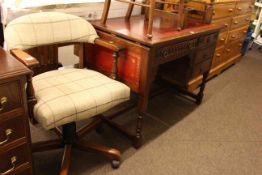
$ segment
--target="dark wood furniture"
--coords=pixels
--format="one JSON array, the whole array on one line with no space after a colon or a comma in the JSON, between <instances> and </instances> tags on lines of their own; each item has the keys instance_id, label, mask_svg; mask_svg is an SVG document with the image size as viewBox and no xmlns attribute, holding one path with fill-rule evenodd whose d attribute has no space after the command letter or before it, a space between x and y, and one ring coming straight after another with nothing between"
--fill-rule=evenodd
<instances>
[{"instance_id":1,"label":"dark wood furniture","mask_svg":"<svg viewBox=\"0 0 262 175\"><path fill-rule=\"evenodd\" d=\"M211 19L211 24L219 24L224 26L220 33L212 63L212 66L208 77L212 77L219 74L232 65L236 63L240 60L241 56L240 52L242 47L243 41L246 35L251 19L252 12L254 4L254 0L240 0L242 1L234 0L206 0L202 1L198 0L193 0L188 3L189 7L202 11L204 15L207 13L207 6L213 6L214 10Z\"/></svg>"},{"instance_id":2,"label":"dark wood furniture","mask_svg":"<svg viewBox=\"0 0 262 175\"><path fill-rule=\"evenodd\" d=\"M41 23L52 27L53 23L47 23L38 18L38 15L60 15L59 22L55 23L57 28L53 28L52 34L62 32L61 29L68 26L60 21L68 22L70 17L75 23L76 19L87 28L83 29L90 29L77 33L69 33L77 38L85 36L95 36L93 37L88 37L83 41L89 42L98 47L106 49L112 52L113 58L110 64L112 66L109 75L113 80L109 79L97 72L88 70L79 70L88 66L86 65L85 56L89 53L84 51L84 43L76 40L68 41L67 37L63 38L60 36L58 40L52 39L41 43L41 38L37 40L39 43L33 45L29 39L27 43L18 44L14 46L8 45L11 54L18 60L34 72L35 70L38 74L45 73L44 81L54 81L48 78L55 76L51 73L57 73L56 78L63 76L62 80L57 80L60 84L55 85L51 84L45 89L45 93L37 88L43 84L37 85L37 81L42 79L37 76L34 82L31 73L27 77L27 84L26 89L28 112L28 116L33 124L37 122L36 117L44 129L51 129L57 134L58 138L53 140L37 142L32 144L32 152L37 152L46 151L54 149L64 148L64 152L60 171L59 175L67 175L69 172L72 148L76 148L85 151L93 151L101 154L110 160L113 168L118 168L120 164L120 151L116 149L99 144L95 144L85 140L84 136L92 130L96 128L103 120L111 121L101 114L119 104L128 100L130 93L130 89L123 84L117 81L117 60L120 54L125 48L119 45L97 37L96 32L88 22L76 16L60 13L62 14L45 12L31 15L29 19L33 19L38 22L33 24L38 26L38 32L43 30ZM79 65L73 69L69 69L71 77L74 72L80 72L73 77L77 79L68 78L63 72L68 72L68 69L62 69L58 74L58 71L49 72L49 70L56 70L62 65L57 61L57 57L53 58L52 56L57 56L57 48L62 46L77 45L78 47ZM63 96L54 96L50 99L55 101L60 97L68 97L70 104L62 109L61 101L55 104L50 104L48 107L52 106L52 112L41 118L41 115L36 116L40 108L35 109L36 105L44 101L45 105L49 101L41 99L41 93L45 95L49 95L53 93L55 87L60 85L65 86L65 89L74 89L69 93L62 92ZM24 16L17 21L13 21L12 25L5 28L7 44L11 42L15 32L23 32L23 37L30 37L32 24L22 22L29 16ZM27 53L34 53L34 49L27 49L28 48L36 48L40 46L40 50L35 49L37 51L45 50L45 54L38 58ZM89 119L86 125L79 129L76 128L76 122L81 119ZM14 23L18 25L25 24L28 30L21 30L22 28L12 28ZM79 100L79 92L83 92L82 100L74 101L72 95L78 95L75 99ZM52 126L48 126L41 120L50 119ZM83 77L78 81L82 81L81 86L77 81L79 74ZM67 119L65 122L59 123L62 119ZM82 115L80 119L80 112L87 112ZM58 115L65 112L69 112L65 115ZM72 84L77 85L78 83L79 87L71 86ZM23 44L31 47L22 47ZM60 35L70 34L65 32ZM107 88L111 89L109 91L105 90ZM50 50L51 56L48 55ZM68 117L74 116L73 119Z\"/></svg>"},{"instance_id":3,"label":"dark wood furniture","mask_svg":"<svg viewBox=\"0 0 262 175\"><path fill-rule=\"evenodd\" d=\"M58 139L46 141L37 142L32 144L32 152L40 152L55 149L64 148L64 150L60 173L60 175L68 175L70 166L71 152L72 148L76 148L85 151L91 151L99 153L103 155L109 159L113 168L118 168L120 164L120 151L116 149L108 147L98 144L90 143L82 138L92 130L96 128L103 120L110 121L110 120L101 115L94 116L91 123L77 130L75 122L69 123L62 126L62 129L56 127L52 130L58 135ZM110 77L117 80L117 68L116 61L118 58L119 52L125 48L117 44L114 44L102 39L95 39L95 45L112 51L115 59L111 62L112 66ZM38 60L27 53L19 49L11 50L12 55L23 63L32 70L36 69L35 70L39 73L47 69L41 69L41 64L44 64L44 62L40 63ZM32 83L32 76L28 76L27 87L27 99L29 110L29 117L33 123L38 122L34 120L33 110L35 103L36 105L36 100ZM67 44L58 44L54 46L49 47L53 49L63 46L74 44L78 45L79 64L79 68L87 67L84 60L84 55L83 44L75 43L71 43ZM50 70L53 66L53 70L57 69L60 65L60 63L56 62L56 66L52 65L55 63L50 62L51 67L47 70ZM43 67L48 67L47 65L43 65ZM48 48L46 45L44 48ZM29 52L32 51L30 48ZM50 53L53 55L53 52ZM48 59L49 57L44 58ZM54 59L57 60L57 58Z\"/></svg>"},{"instance_id":4,"label":"dark wood furniture","mask_svg":"<svg viewBox=\"0 0 262 175\"><path fill-rule=\"evenodd\" d=\"M27 78L32 72L21 63L11 56L0 47L0 175L32 175L33 173L32 167L31 144L30 132L28 120L28 113L26 96L25 89Z\"/></svg>"},{"instance_id":5,"label":"dark wood furniture","mask_svg":"<svg viewBox=\"0 0 262 175\"><path fill-rule=\"evenodd\" d=\"M150 90L150 86L157 74L162 79L171 79L173 83L186 90L189 85L196 83L189 81L193 78L200 75L204 77L202 83L195 85L200 86L200 90L198 94L193 94L187 91L185 92L196 99L197 103L201 103L205 86L206 79L211 66L213 54L215 47L220 27L213 25L205 25L197 23L189 23L187 28L180 31L176 31L176 25L171 25L166 23L159 18L154 18L153 36L150 40L147 36L148 21L145 21L143 16L132 17L128 21L124 18L108 19L106 25L98 21L92 23L97 30L98 34L102 38L123 46L127 49L121 54L118 60L118 75L121 80L131 87L132 91L137 93L139 97L138 104L138 116L137 121L136 134L127 134L134 142L136 147L140 146L142 142L142 116L146 114ZM93 66L98 70L106 74L110 74L111 67L110 63L113 59L104 59L104 57L112 58L112 53L108 50L96 46L86 45L86 52L93 53L86 58L88 63ZM166 74L166 69L161 69L161 65L172 64L177 61L182 66L177 69L171 69L172 73ZM123 128L118 129L126 134Z\"/></svg>"}]
</instances>

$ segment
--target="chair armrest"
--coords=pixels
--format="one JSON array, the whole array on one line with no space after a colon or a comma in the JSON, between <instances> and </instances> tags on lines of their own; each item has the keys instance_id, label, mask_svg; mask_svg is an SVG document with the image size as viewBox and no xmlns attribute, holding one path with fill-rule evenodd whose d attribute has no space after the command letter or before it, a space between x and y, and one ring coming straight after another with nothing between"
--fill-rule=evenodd
<instances>
[{"instance_id":1,"label":"chair armrest","mask_svg":"<svg viewBox=\"0 0 262 175\"><path fill-rule=\"evenodd\" d=\"M98 37L95 41L95 44L106 48L111 50L115 52L119 52L125 49L126 48L122 46L111 41L109 41L99 38Z\"/></svg>"},{"instance_id":2,"label":"chair armrest","mask_svg":"<svg viewBox=\"0 0 262 175\"><path fill-rule=\"evenodd\" d=\"M20 49L13 49L12 51L11 49L11 54L17 59L25 65L30 68L32 68L39 65L39 61L38 60L27 53Z\"/></svg>"}]
</instances>

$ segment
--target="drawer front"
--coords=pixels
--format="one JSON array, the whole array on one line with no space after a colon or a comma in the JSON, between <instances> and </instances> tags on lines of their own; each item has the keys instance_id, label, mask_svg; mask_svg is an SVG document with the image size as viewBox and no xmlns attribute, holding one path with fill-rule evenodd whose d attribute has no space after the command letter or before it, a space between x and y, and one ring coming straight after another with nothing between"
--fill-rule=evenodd
<instances>
[{"instance_id":1,"label":"drawer front","mask_svg":"<svg viewBox=\"0 0 262 175\"><path fill-rule=\"evenodd\" d=\"M15 81L13 82L4 84L0 84L0 114L11 110L19 107L22 106L21 98L20 87L19 81Z\"/></svg>"},{"instance_id":2,"label":"drawer front","mask_svg":"<svg viewBox=\"0 0 262 175\"><path fill-rule=\"evenodd\" d=\"M249 12L253 9L253 3L255 2L251 1L252 2L248 1L246 2L237 2L235 12L236 15L241 14L243 14Z\"/></svg>"},{"instance_id":3,"label":"drawer front","mask_svg":"<svg viewBox=\"0 0 262 175\"><path fill-rule=\"evenodd\" d=\"M223 55L224 47L221 47L217 49L216 50L213 57L212 64L212 68L214 68L220 64L221 64L223 59Z\"/></svg>"},{"instance_id":4,"label":"drawer front","mask_svg":"<svg viewBox=\"0 0 262 175\"><path fill-rule=\"evenodd\" d=\"M192 76L191 78L194 78L201 75L206 72L210 70L211 65L212 61L212 59L209 59L199 64L197 64L193 67Z\"/></svg>"},{"instance_id":5,"label":"drawer front","mask_svg":"<svg viewBox=\"0 0 262 175\"><path fill-rule=\"evenodd\" d=\"M215 34L211 34L206 36L200 37L199 42L199 48L204 48L209 47L216 44L218 36L218 33L213 33Z\"/></svg>"},{"instance_id":6,"label":"drawer front","mask_svg":"<svg viewBox=\"0 0 262 175\"><path fill-rule=\"evenodd\" d=\"M243 41L242 40L238 40L240 41L237 41L226 46L224 51L223 60L224 61L226 61L230 59L239 55L240 55L240 53L242 46Z\"/></svg>"},{"instance_id":7,"label":"drawer front","mask_svg":"<svg viewBox=\"0 0 262 175\"><path fill-rule=\"evenodd\" d=\"M203 49L198 51L196 55L194 60L194 64L198 64L206 60L211 59L212 59L214 51L214 48L216 47L208 47L210 48Z\"/></svg>"},{"instance_id":8,"label":"drawer front","mask_svg":"<svg viewBox=\"0 0 262 175\"><path fill-rule=\"evenodd\" d=\"M224 33L220 33L217 41L217 47L219 47L225 44L227 40L228 32L222 32Z\"/></svg>"},{"instance_id":9,"label":"drawer front","mask_svg":"<svg viewBox=\"0 0 262 175\"><path fill-rule=\"evenodd\" d=\"M222 32L228 31L229 27L230 29L232 18L231 17L229 17L225 18L216 20L214 20L211 22L217 25L223 26L223 28L219 31Z\"/></svg>"},{"instance_id":10,"label":"drawer front","mask_svg":"<svg viewBox=\"0 0 262 175\"><path fill-rule=\"evenodd\" d=\"M0 123L0 147L1 147L14 141L20 138L25 137L26 137L24 121L24 117L20 116Z\"/></svg>"},{"instance_id":11,"label":"drawer front","mask_svg":"<svg viewBox=\"0 0 262 175\"><path fill-rule=\"evenodd\" d=\"M17 147L13 149L3 153L0 153L0 158L1 156L0 163L0 174L9 171L10 173L8 174L13 174L14 171L16 171L16 168L25 163L28 163L29 161L28 149L29 149L27 144L23 144L23 145Z\"/></svg>"},{"instance_id":12,"label":"drawer front","mask_svg":"<svg viewBox=\"0 0 262 175\"><path fill-rule=\"evenodd\" d=\"M244 15L233 17L232 22L231 29L235 29L243 26L248 25L251 20L251 16L249 13L248 15Z\"/></svg>"},{"instance_id":13,"label":"drawer front","mask_svg":"<svg viewBox=\"0 0 262 175\"><path fill-rule=\"evenodd\" d=\"M217 19L225 17L229 17L233 15L234 14L235 6L237 4L233 3L226 3L224 4L215 4L214 7L213 15L213 19Z\"/></svg>"},{"instance_id":14,"label":"drawer front","mask_svg":"<svg viewBox=\"0 0 262 175\"><path fill-rule=\"evenodd\" d=\"M228 37L228 43L233 42L237 40L244 39L244 38L246 35L248 26L244 26L244 27L239 28L235 30L230 31Z\"/></svg>"}]
</instances>

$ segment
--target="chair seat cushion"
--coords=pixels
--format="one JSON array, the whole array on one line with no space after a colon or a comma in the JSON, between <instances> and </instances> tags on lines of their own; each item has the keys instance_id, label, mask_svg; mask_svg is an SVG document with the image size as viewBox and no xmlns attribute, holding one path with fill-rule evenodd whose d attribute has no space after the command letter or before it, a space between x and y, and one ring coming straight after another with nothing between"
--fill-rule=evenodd
<instances>
[{"instance_id":1,"label":"chair seat cushion","mask_svg":"<svg viewBox=\"0 0 262 175\"><path fill-rule=\"evenodd\" d=\"M123 102L128 100L130 96L130 88L123 83L113 80L98 72L86 69L63 69L59 70L51 71L38 75L33 78L33 84L37 101L37 103L34 108L34 114L37 121L46 129L50 129L68 123L92 117L102 113Z\"/></svg>"}]
</instances>

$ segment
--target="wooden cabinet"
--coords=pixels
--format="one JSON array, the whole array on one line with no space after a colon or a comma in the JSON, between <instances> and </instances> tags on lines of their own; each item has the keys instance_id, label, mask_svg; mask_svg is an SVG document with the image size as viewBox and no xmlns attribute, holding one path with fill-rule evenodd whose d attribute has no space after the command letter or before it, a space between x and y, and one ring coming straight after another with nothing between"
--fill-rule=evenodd
<instances>
[{"instance_id":1,"label":"wooden cabinet","mask_svg":"<svg viewBox=\"0 0 262 175\"><path fill-rule=\"evenodd\" d=\"M213 15L213 19L217 19L225 17L232 16L234 14L235 10L235 8L236 4L234 3L224 3L226 4L222 3L224 4L216 4L214 7Z\"/></svg>"},{"instance_id":2,"label":"wooden cabinet","mask_svg":"<svg viewBox=\"0 0 262 175\"><path fill-rule=\"evenodd\" d=\"M0 115L0 174L11 175L24 175L24 174L28 175L33 174L32 167L31 147L31 143L27 111L26 99L25 90L27 77L31 72L24 66L14 58L12 57L1 48L0 49Z\"/></svg>"},{"instance_id":3,"label":"wooden cabinet","mask_svg":"<svg viewBox=\"0 0 262 175\"><path fill-rule=\"evenodd\" d=\"M214 57L213 56L212 67L209 77L211 77L218 74L231 65L239 61L241 54L240 55L241 48L239 48L243 41L246 35L247 30L249 25L254 2L253 0L215 0L212 4L211 0L193 0L188 3L190 7L203 11L203 13L207 13L206 9L208 6L213 5L214 11L212 18L211 23L220 25L225 27L220 31L218 40Z\"/></svg>"}]
</instances>

